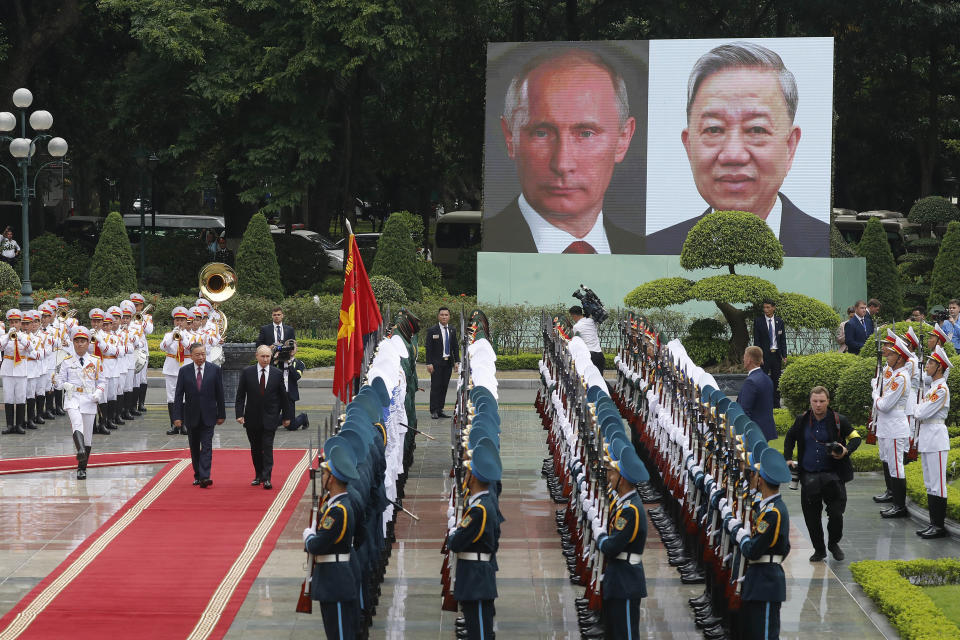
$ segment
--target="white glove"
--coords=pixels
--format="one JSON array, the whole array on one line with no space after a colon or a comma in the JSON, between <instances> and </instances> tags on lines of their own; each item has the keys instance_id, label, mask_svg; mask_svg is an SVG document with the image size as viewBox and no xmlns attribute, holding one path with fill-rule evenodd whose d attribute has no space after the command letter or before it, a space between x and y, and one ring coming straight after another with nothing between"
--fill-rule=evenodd
<instances>
[{"instance_id":1,"label":"white glove","mask_svg":"<svg viewBox=\"0 0 960 640\"><path fill-rule=\"evenodd\" d=\"M452 505L448 505L447 513L448 519L453 518L455 515L455 510L453 506Z\"/></svg>"},{"instance_id":2,"label":"white glove","mask_svg":"<svg viewBox=\"0 0 960 640\"><path fill-rule=\"evenodd\" d=\"M74 383L65 382L62 386L62 390L67 393L71 393L76 389L76 385L72 384Z\"/></svg>"},{"instance_id":3,"label":"white glove","mask_svg":"<svg viewBox=\"0 0 960 640\"><path fill-rule=\"evenodd\" d=\"M732 511L730 507L728 505L724 505L721 509L721 514L724 519L728 516L732 515Z\"/></svg>"},{"instance_id":4,"label":"white glove","mask_svg":"<svg viewBox=\"0 0 960 640\"><path fill-rule=\"evenodd\" d=\"M738 544L740 544L744 537L749 537L749 533L745 528L741 528L737 533L737 535L736 539Z\"/></svg>"},{"instance_id":5,"label":"white glove","mask_svg":"<svg viewBox=\"0 0 960 640\"><path fill-rule=\"evenodd\" d=\"M728 532L733 533L734 529L742 524L742 521L738 519L732 519L727 522L727 528Z\"/></svg>"},{"instance_id":6,"label":"white glove","mask_svg":"<svg viewBox=\"0 0 960 640\"><path fill-rule=\"evenodd\" d=\"M598 521L593 521L592 531L594 540L598 540L602 533L604 532Z\"/></svg>"},{"instance_id":7,"label":"white glove","mask_svg":"<svg viewBox=\"0 0 960 640\"><path fill-rule=\"evenodd\" d=\"M455 525L454 527L450 527L448 530L448 537L453 534L456 530L456 529Z\"/></svg>"},{"instance_id":8,"label":"white glove","mask_svg":"<svg viewBox=\"0 0 960 640\"><path fill-rule=\"evenodd\" d=\"M310 527L308 527L303 530L302 534L304 545L308 539L315 534L315 530Z\"/></svg>"},{"instance_id":9,"label":"white glove","mask_svg":"<svg viewBox=\"0 0 960 640\"><path fill-rule=\"evenodd\" d=\"M95 400L97 404L102 404L104 400L104 391L103 391L99 389L94 393L94 400Z\"/></svg>"}]
</instances>

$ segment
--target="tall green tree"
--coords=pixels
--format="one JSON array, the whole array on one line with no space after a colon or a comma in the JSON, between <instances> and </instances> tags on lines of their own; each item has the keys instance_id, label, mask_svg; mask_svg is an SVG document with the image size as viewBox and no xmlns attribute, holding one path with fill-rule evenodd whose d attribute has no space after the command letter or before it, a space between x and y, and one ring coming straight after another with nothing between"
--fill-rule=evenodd
<instances>
[{"instance_id":1,"label":"tall green tree","mask_svg":"<svg viewBox=\"0 0 960 640\"><path fill-rule=\"evenodd\" d=\"M954 221L949 224L940 246L931 277L931 289L928 303L929 307L940 305L945 306L950 299L960 298L960 222Z\"/></svg>"},{"instance_id":2,"label":"tall green tree","mask_svg":"<svg viewBox=\"0 0 960 640\"><path fill-rule=\"evenodd\" d=\"M125 296L137 288L136 270L131 246L121 215L117 212L113 212L106 216L90 266L89 287L91 294L101 296Z\"/></svg>"},{"instance_id":3,"label":"tall green tree","mask_svg":"<svg viewBox=\"0 0 960 640\"><path fill-rule=\"evenodd\" d=\"M394 213L386 221L369 274L373 276L388 276L401 285L408 299L417 301L422 299L423 291L416 265L417 258L416 249L410 235L410 231L402 213Z\"/></svg>"},{"instance_id":4,"label":"tall green tree","mask_svg":"<svg viewBox=\"0 0 960 640\"><path fill-rule=\"evenodd\" d=\"M250 219L236 254L237 289L239 293L265 298L272 301L279 301L284 297L275 247L267 220L262 213L257 213Z\"/></svg>"},{"instance_id":5,"label":"tall green tree","mask_svg":"<svg viewBox=\"0 0 960 640\"><path fill-rule=\"evenodd\" d=\"M881 302L882 314L895 320L900 316L903 310L903 299L900 276L883 226L877 218L871 218L868 222L857 248L858 254L866 259L867 292L869 297L876 298Z\"/></svg>"}]
</instances>

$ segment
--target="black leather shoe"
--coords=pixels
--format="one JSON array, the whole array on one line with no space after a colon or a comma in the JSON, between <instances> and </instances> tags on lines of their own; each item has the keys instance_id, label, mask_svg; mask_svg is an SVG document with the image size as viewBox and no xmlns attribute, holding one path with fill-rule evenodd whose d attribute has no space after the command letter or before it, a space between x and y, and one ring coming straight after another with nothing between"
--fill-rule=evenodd
<instances>
[{"instance_id":1,"label":"black leather shoe","mask_svg":"<svg viewBox=\"0 0 960 640\"><path fill-rule=\"evenodd\" d=\"M266 480L262 482L263 489L267 490L271 490L273 487L271 481L267 480Z\"/></svg>"},{"instance_id":2,"label":"black leather shoe","mask_svg":"<svg viewBox=\"0 0 960 640\"><path fill-rule=\"evenodd\" d=\"M170 430L166 431L166 435L178 435L179 433L179 428L173 426Z\"/></svg>"},{"instance_id":3,"label":"black leather shoe","mask_svg":"<svg viewBox=\"0 0 960 640\"><path fill-rule=\"evenodd\" d=\"M823 562L826 558L826 553L823 551L815 550L813 554L809 558L809 562Z\"/></svg>"},{"instance_id":4,"label":"black leather shoe","mask_svg":"<svg viewBox=\"0 0 960 640\"><path fill-rule=\"evenodd\" d=\"M932 526L927 530L919 535L924 539L932 539L943 538L948 535L945 529L937 526Z\"/></svg>"},{"instance_id":5,"label":"black leather shoe","mask_svg":"<svg viewBox=\"0 0 960 640\"><path fill-rule=\"evenodd\" d=\"M256 486L260 485L261 481L261 479L259 478L255 478L250 482L250 486Z\"/></svg>"},{"instance_id":6,"label":"black leather shoe","mask_svg":"<svg viewBox=\"0 0 960 640\"><path fill-rule=\"evenodd\" d=\"M885 503L893 501L893 495L892 491L888 489L885 493L877 495L872 497L873 501L877 503Z\"/></svg>"},{"instance_id":7,"label":"black leather shoe","mask_svg":"<svg viewBox=\"0 0 960 640\"><path fill-rule=\"evenodd\" d=\"M889 519L896 518L905 518L910 516L906 507L898 506L895 505L881 512L881 517Z\"/></svg>"},{"instance_id":8,"label":"black leather shoe","mask_svg":"<svg viewBox=\"0 0 960 640\"><path fill-rule=\"evenodd\" d=\"M703 584L705 581L705 574L701 573L693 573L689 574L682 574L680 579L682 584Z\"/></svg>"},{"instance_id":9,"label":"black leather shoe","mask_svg":"<svg viewBox=\"0 0 960 640\"><path fill-rule=\"evenodd\" d=\"M827 546L832 555L834 559L838 561L842 561L846 558L844 553L837 543L834 543Z\"/></svg>"},{"instance_id":10,"label":"black leather shoe","mask_svg":"<svg viewBox=\"0 0 960 640\"><path fill-rule=\"evenodd\" d=\"M931 524L916 530L915 533L919 536L933 528L933 524Z\"/></svg>"},{"instance_id":11,"label":"black leather shoe","mask_svg":"<svg viewBox=\"0 0 960 640\"><path fill-rule=\"evenodd\" d=\"M441 418L450 418L450 416L442 411L441 410L438 414L438 417Z\"/></svg>"},{"instance_id":12,"label":"black leather shoe","mask_svg":"<svg viewBox=\"0 0 960 640\"><path fill-rule=\"evenodd\" d=\"M431 413L431 418L435 420L440 418L439 414L435 413Z\"/></svg>"},{"instance_id":13,"label":"black leather shoe","mask_svg":"<svg viewBox=\"0 0 960 640\"><path fill-rule=\"evenodd\" d=\"M194 485L192 486L198 486L200 485L200 481L199 479L195 479L192 484Z\"/></svg>"},{"instance_id":14,"label":"black leather shoe","mask_svg":"<svg viewBox=\"0 0 960 640\"><path fill-rule=\"evenodd\" d=\"M199 486L202 488L206 488L212 485L213 483L211 479L207 478L199 480Z\"/></svg>"},{"instance_id":15,"label":"black leather shoe","mask_svg":"<svg viewBox=\"0 0 960 640\"><path fill-rule=\"evenodd\" d=\"M77 474L77 479L80 480L85 480L87 476L86 471L83 469L78 469Z\"/></svg>"}]
</instances>

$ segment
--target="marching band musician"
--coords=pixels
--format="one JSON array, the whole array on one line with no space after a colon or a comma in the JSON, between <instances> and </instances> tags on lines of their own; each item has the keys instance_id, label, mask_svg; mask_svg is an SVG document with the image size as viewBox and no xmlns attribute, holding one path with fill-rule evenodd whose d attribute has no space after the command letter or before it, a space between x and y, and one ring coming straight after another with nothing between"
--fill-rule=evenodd
<instances>
[{"instance_id":1,"label":"marching band musician","mask_svg":"<svg viewBox=\"0 0 960 640\"><path fill-rule=\"evenodd\" d=\"M619 453L619 460L612 455L607 457L607 485L615 495L615 502L611 509L612 516L605 532L598 518L594 519L594 534L598 548L606 558L607 563L602 582L603 610L609 637L631 639L639 638L639 607L641 599L647 596L642 557L647 535L646 515L635 485L649 481L648 472L630 444L625 444Z\"/></svg>"},{"instance_id":2,"label":"marching band musician","mask_svg":"<svg viewBox=\"0 0 960 640\"><path fill-rule=\"evenodd\" d=\"M26 429L37 429L39 424L43 423L42 418L38 419L36 412L36 397L42 374L43 342L39 332L39 312L34 310L23 311L22 329L29 339L31 348L27 360L27 375L25 395L26 399Z\"/></svg>"},{"instance_id":3,"label":"marching band musician","mask_svg":"<svg viewBox=\"0 0 960 640\"><path fill-rule=\"evenodd\" d=\"M494 601L497 597L496 580L496 569L492 560L498 548L500 533L500 525L497 506L489 490L491 484L495 484L501 479L502 467L495 447L478 446L473 450L472 459L464 461L464 486L470 498L466 505L462 519L449 533L446 547L457 556L454 590L454 598L460 603L466 625L466 638L473 640L493 637Z\"/></svg>"},{"instance_id":4,"label":"marching band musician","mask_svg":"<svg viewBox=\"0 0 960 640\"><path fill-rule=\"evenodd\" d=\"M759 489L761 495L755 523L749 528L736 519L727 519L725 525L731 536L735 537L743 555L748 561L742 588L742 608L740 616L746 639L779 639L781 606L786 597L786 582L782 564L790 550L789 535L789 514L778 488L791 480L791 474L782 454L772 448L765 448L754 463L754 473L753 487Z\"/></svg>"},{"instance_id":5,"label":"marching band musician","mask_svg":"<svg viewBox=\"0 0 960 640\"><path fill-rule=\"evenodd\" d=\"M100 379L105 388L105 393L101 394L98 408L93 423L93 434L110 435L107 425L109 421L107 417L109 412L106 403L106 390L107 380L103 372L104 368L104 358L101 346L106 344L106 335L102 328L104 316L103 310L99 308L94 308L89 311L90 327L87 332L89 336L88 347L88 353L97 357L100 361L101 366Z\"/></svg>"},{"instance_id":6,"label":"marching band musician","mask_svg":"<svg viewBox=\"0 0 960 640\"><path fill-rule=\"evenodd\" d=\"M55 374L55 386L65 392L65 408L71 424L73 441L76 447L78 464L77 473L77 480L86 479L86 468L92 448L93 422L99 405L103 399L105 391L104 381L100 376L102 368L102 359L88 352L90 334L86 328L78 325L73 332L73 350L63 361Z\"/></svg>"},{"instance_id":7,"label":"marching band musician","mask_svg":"<svg viewBox=\"0 0 960 640\"><path fill-rule=\"evenodd\" d=\"M161 341L160 348L165 354L165 359L162 371L165 381L168 412L170 427L166 435L186 434L186 428L173 426L173 408L175 391L179 370L184 363L186 350L189 346L189 335L185 327L189 312L185 307L179 306L171 310L175 329L166 333Z\"/></svg>"},{"instance_id":8,"label":"marching band musician","mask_svg":"<svg viewBox=\"0 0 960 640\"><path fill-rule=\"evenodd\" d=\"M143 295L139 293L131 293L130 298L135 307L135 312L141 314L142 320L138 323L140 332L143 338L143 347L146 351L147 357L147 362L149 362L149 345L146 336L153 335L154 329L152 314L147 313L143 313L145 306L145 299ZM135 391L138 395L138 399L137 410L142 413L146 412L145 400L148 387L147 379L148 369L146 365L136 374L135 383Z\"/></svg>"},{"instance_id":9,"label":"marching band musician","mask_svg":"<svg viewBox=\"0 0 960 640\"><path fill-rule=\"evenodd\" d=\"M116 429L123 424L117 406L118 388L120 383L121 347L116 331L117 320L121 314L119 309L114 306L107 309L104 313L102 323L102 330L98 338L98 345L101 351L105 392L106 411L104 413L104 425L109 429Z\"/></svg>"},{"instance_id":10,"label":"marching band musician","mask_svg":"<svg viewBox=\"0 0 960 640\"><path fill-rule=\"evenodd\" d=\"M0 336L0 349L3 353L3 362L0 366L0 376L3 382L5 409L7 425L2 434L25 434L25 423L27 368L26 356L29 355L31 349L29 337L20 328L22 315L19 309L10 309L6 313L8 331ZM11 337L15 333L17 337Z\"/></svg>"},{"instance_id":11,"label":"marching band musician","mask_svg":"<svg viewBox=\"0 0 960 640\"><path fill-rule=\"evenodd\" d=\"M42 397L41 411L43 419L52 420L57 416L53 413L54 405L54 387L52 381L52 375L56 362L56 354L59 349L55 339L55 331L52 324L55 308L50 301L45 301L39 308L41 315L41 331L44 336L44 342L46 354L43 363L44 373L42 377L42 389L38 398Z\"/></svg>"},{"instance_id":12,"label":"marching band musician","mask_svg":"<svg viewBox=\"0 0 960 640\"><path fill-rule=\"evenodd\" d=\"M872 393L877 413L876 424L879 452L881 460L885 463L890 477L890 490L892 494L892 506L880 513L883 518L900 518L909 516L905 505L906 495L906 480L903 459L909 445L909 425L907 417L908 407L911 402L912 393L910 377L912 373L910 361L912 354L903 341L894 335L894 342L890 345L887 361L888 367L884 369L882 382L874 388Z\"/></svg>"},{"instance_id":13,"label":"marching band musician","mask_svg":"<svg viewBox=\"0 0 960 640\"><path fill-rule=\"evenodd\" d=\"M928 359L924 370L931 379L931 385L920 404L916 407L914 418L920 421L917 448L921 455L924 482L927 492L930 526L916 531L917 535L925 539L943 538L947 535L944 524L947 505L947 456L950 448L950 444L946 421L950 406L950 399L946 376L952 365L941 345L937 344Z\"/></svg>"},{"instance_id":14,"label":"marching band musician","mask_svg":"<svg viewBox=\"0 0 960 640\"><path fill-rule=\"evenodd\" d=\"M310 592L311 598L319 602L327 639L354 640L359 630L359 610L356 601L360 576L355 574L351 551L357 520L356 507L347 492L348 483L359 481L356 458L348 441L341 436L332 436L324 445L325 460L320 463L322 489L325 496L320 506L322 512L314 526L304 528L303 535L305 550L316 557Z\"/></svg>"},{"instance_id":15,"label":"marching band musician","mask_svg":"<svg viewBox=\"0 0 960 640\"><path fill-rule=\"evenodd\" d=\"M50 300L54 316L52 324L54 331L54 343L57 351L64 350L69 350L73 347L70 341L70 332L77 324L76 319L69 316L61 317L69 312L69 301L65 298L59 297ZM63 392L60 390L55 390L54 395L55 400L54 413L58 416L66 415L63 406Z\"/></svg>"},{"instance_id":16,"label":"marching band musician","mask_svg":"<svg viewBox=\"0 0 960 640\"><path fill-rule=\"evenodd\" d=\"M131 327L132 316L135 310L133 303L127 299L120 302L121 316L119 320L118 339L121 345L120 370L118 396L118 406L122 420L131 421L140 414L135 412L136 402L132 395L135 361L135 354L137 342L137 338L134 331L135 327Z\"/></svg>"}]
</instances>

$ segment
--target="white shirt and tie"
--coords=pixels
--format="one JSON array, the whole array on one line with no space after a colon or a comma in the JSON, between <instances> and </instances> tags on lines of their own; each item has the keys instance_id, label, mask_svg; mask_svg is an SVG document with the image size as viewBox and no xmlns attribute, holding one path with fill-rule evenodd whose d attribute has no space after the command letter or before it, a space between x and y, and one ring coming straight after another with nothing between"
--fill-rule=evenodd
<instances>
[{"instance_id":1,"label":"white shirt and tie","mask_svg":"<svg viewBox=\"0 0 960 640\"><path fill-rule=\"evenodd\" d=\"M443 347L443 355L444 359L450 358L450 349L449 330L448 325L442 324L441 323L440 327L442 335Z\"/></svg>"},{"instance_id":2,"label":"white shirt and tie","mask_svg":"<svg viewBox=\"0 0 960 640\"><path fill-rule=\"evenodd\" d=\"M275 330L275 340L278 344L283 342L283 328L282 324L274 324Z\"/></svg>"},{"instance_id":3,"label":"white shirt and tie","mask_svg":"<svg viewBox=\"0 0 960 640\"><path fill-rule=\"evenodd\" d=\"M529 228L534 240L538 253L585 253L610 254L611 252L603 224L603 212L599 212L595 223L589 232L581 238L576 237L549 222L531 206L521 193L518 199L518 206ZM567 250L575 245L583 247L578 250ZM584 243L592 250L585 248Z\"/></svg>"},{"instance_id":4,"label":"white shirt and tie","mask_svg":"<svg viewBox=\"0 0 960 640\"><path fill-rule=\"evenodd\" d=\"M777 343L775 325L775 320L772 316L767 318L767 324L770 341L770 351L777 351L778 348Z\"/></svg>"}]
</instances>

